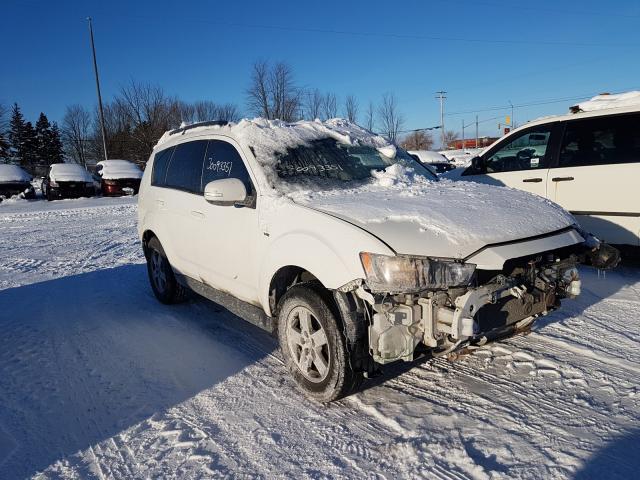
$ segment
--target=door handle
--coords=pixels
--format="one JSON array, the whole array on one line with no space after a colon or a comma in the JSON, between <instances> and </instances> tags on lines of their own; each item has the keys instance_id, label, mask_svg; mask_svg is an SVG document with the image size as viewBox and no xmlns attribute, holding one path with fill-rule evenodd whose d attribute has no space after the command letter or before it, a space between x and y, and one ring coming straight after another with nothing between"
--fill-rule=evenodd
<instances>
[{"instance_id":1,"label":"door handle","mask_svg":"<svg viewBox=\"0 0 640 480\"><path fill-rule=\"evenodd\" d=\"M197 218L204 218L204 213L200 211L195 211L195 210L190 212L192 216L196 217Z\"/></svg>"},{"instance_id":2,"label":"door handle","mask_svg":"<svg viewBox=\"0 0 640 480\"><path fill-rule=\"evenodd\" d=\"M552 178L553 183L554 182L571 181L575 180L574 179L574 177L556 177Z\"/></svg>"},{"instance_id":3,"label":"door handle","mask_svg":"<svg viewBox=\"0 0 640 480\"><path fill-rule=\"evenodd\" d=\"M526 183L537 183L542 182L542 178L529 178L521 180Z\"/></svg>"}]
</instances>

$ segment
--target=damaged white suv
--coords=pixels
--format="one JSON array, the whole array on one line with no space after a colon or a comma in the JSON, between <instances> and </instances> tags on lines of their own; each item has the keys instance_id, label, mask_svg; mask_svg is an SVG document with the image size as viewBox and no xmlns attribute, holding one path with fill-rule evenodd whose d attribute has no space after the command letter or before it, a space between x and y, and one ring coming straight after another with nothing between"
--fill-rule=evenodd
<instances>
[{"instance_id":1,"label":"damaged white suv","mask_svg":"<svg viewBox=\"0 0 640 480\"><path fill-rule=\"evenodd\" d=\"M288 123L258 119L231 124L216 122L192 125L166 133L155 148L144 174L139 193L139 233L146 256L151 287L159 300L165 303L181 301L189 289L220 304L245 319L278 334L282 354L297 384L310 396L325 403L356 390L364 378L379 372L381 365L400 360L411 360L421 354L440 356L526 330L536 318L558 307L562 298L579 295L580 285L576 263L587 260L601 268L616 265L618 252L578 229L572 216L547 200L520 191L464 182L441 181L403 151L374 134L344 120Z\"/></svg>"}]
</instances>

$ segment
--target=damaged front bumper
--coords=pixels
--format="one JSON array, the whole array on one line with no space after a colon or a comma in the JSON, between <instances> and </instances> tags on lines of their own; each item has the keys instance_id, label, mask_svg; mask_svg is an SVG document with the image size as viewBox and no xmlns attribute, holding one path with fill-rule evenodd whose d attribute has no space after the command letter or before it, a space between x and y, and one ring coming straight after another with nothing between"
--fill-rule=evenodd
<instances>
[{"instance_id":1,"label":"damaged front bumper","mask_svg":"<svg viewBox=\"0 0 640 480\"><path fill-rule=\"evenodd\" d=\"M561 298L573 298L580 294L581 285L577 268L577 259L574 255L564 260L554 256L549 256L543 261L539 258L514 268L509 274L499 273L487 281L470 286L391 295L379 292L375 293L361 285L355 293L369 305L369 325L368 329L369 351L374 361L380 364L384 364L399 360L411 361L419 344L427 348L434 354L450 352L461 346L484 343L490 339L530 325L536 318L556 308Z\"/></svg>"}]
</instances>

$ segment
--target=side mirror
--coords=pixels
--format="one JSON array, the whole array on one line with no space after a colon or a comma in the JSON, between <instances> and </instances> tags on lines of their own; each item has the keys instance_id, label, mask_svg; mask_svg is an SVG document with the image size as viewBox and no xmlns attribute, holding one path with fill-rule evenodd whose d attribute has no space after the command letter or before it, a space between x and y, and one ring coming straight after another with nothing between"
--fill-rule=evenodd
<instances>
[{"instance_id":1,"label":"side mirror","mask_svg":"<svg viewBox=\"0 0 640 480\"><path fill-rule=\"evenodd\" d=\"M247 197L247 192L244 183L238 179L234 178L227 178L211 181L205 186L204 193L204 197L206 201L215 205L232 205L244 202Z\"/></svg>"},{"instance_id":2,"label":"side mirror","mask_svg":"<svg viewBox=\"0 0 640 480\"><path fill-rule=\"evenodd\" d=\"M483 158L479 156L477 156L472 158L471 163L472 170L475 172L483 172L485 167L485 163Z\"/></svg>"}]
</instances>

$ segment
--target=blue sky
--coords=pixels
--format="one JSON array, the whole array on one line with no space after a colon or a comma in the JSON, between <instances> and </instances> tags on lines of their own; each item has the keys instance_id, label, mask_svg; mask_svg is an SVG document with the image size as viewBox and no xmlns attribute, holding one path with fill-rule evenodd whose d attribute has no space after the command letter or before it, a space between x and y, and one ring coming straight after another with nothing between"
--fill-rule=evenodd
<instances>
[{"instance_id":1,"label":"blue sky","mask_svg":"<svg viewBox=\"0 0 640 480\"><path fill-rule=\"evenodd\" d=\"M154 83L185 100L207 99L237 103L243 110L251 65L256 60L285 61L293 67L297 84L334 92L342 99L349 94L357 95L362 113L370 99L377 103L384 92L394 92L405 119L405 128L417 128L439 124L439 108L433 92L448 90L446 126L459 131L462 118L471 123L476 111L482 121L481 134L497 134L497 124L510 109L485 110L512 104L529 106L516 108L516 122L566 111L573 97L640 88L640 4L637 0L583 1L574 0L525 2L497 0L367 1L237 1L233 2L95 1L70 2L4 0L2 5L0 103L19 102L27 118L34 121L41 110L54 120L60 120L67 104L96 105L86 17L93 16L104 99L108 99L131 79Z\"/></svg>"}]
</instances>

